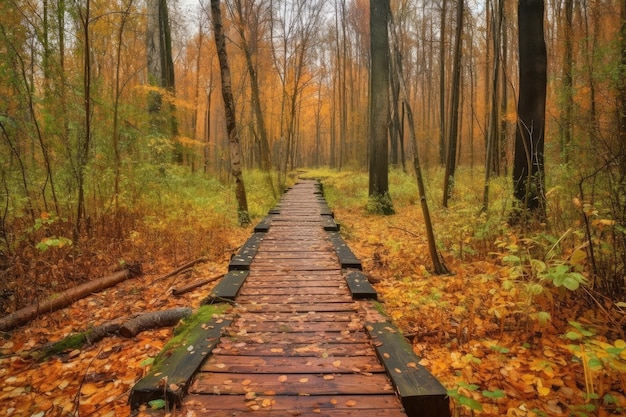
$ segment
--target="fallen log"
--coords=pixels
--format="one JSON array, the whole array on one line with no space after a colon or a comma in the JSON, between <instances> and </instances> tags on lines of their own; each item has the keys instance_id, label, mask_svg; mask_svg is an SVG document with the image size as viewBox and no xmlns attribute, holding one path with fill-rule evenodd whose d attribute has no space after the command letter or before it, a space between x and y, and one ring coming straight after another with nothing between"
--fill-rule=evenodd
<instances>
[{"instance_id":1,"label":"fallen log","mask_svg":"<svg viewBox=\"0 0 626 417\"><path fill-rule=\"evenodd\" d=\"M93 293L98 292L113 286L125 280L141 274L141 265L137 263L122 271L78 285L53 296L43 301L26 307L0 319L0 331L8 331L25 324L42 314L54 311L68 306L76 301Z\"/></svg>"},{"instance_id":2,"label":"fallen log","mask_svg":"<svg viewBox=\"0 0 626 417\"><path fill-rule=\"evenodd\" d=\"M174 288L172 291L172 295L179 296L183 294L193 290L199 287L218 280L224 277L224 274L223 274L210 278L197 281L191 283L187 285L180 288Z\"/></svg>"},{"instance_id":3,"label":"fallen log","mask_svg":"<svg viewBox=\"0 0 626 417\"><path fill-rule=\"evenodd\" d=\"M142 331L154 328L173 326L177 324L179 320L192 314L192 308L181 307L168 310L142 314L127 321L120 327L119 332L121 336L130 338L135 336Z\"/></svg>"},{"instance_id":4,"label":"fallen log","mask_svg":"<svg viewBox=\"0 0 626 417\"><path fill-rule=\"evenodd\" d=\"M85 345L92 345L106 337L117 335L131 338L143 331L158 328L172 326L176 325L181 319L190 315L192 311L190 308L174 308L167 310L148 313L130 318L119 318L94 327L82 332L70 335L43 348L41 352L30 355L34 358L40 360L69 350L82 348Z\"/></svg>"}]
</instances>

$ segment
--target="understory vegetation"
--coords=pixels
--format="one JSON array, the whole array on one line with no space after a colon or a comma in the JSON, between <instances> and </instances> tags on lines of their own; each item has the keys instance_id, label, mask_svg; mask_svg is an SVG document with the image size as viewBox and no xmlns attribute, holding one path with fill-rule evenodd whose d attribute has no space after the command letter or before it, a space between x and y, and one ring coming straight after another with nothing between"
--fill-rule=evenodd
<instances>
[{"instance_id":1,"label":"understory vegetation","mask_svg":"<svg viewBox=\"0 0 626 417\"><path fill-rule=\"evenodd\" d=\"M507 222L512 204L510 179L493 179L490 209L487 213L480 213L482 193L482 171L464 168L459 174L448 209L430 203L439 249L453 275L439 276L432 274L415 179L396 170L390 175L390 192L397 215L385 217L370 215L365 207L367 176L358 174L321 172L309 173L323 179L327 198L336 215L348 244L364 262L364 269L374 277L388 315L404 330L423 362L448 388L457 415L528 416L569 415L573 416L620 415L626 412L626 343L624 339L626 308L624 297L623 231L615 221L608 200L600 198L593 203L582 200L574 177L568 182L566 172L557 172L548 181L548 222L510 228ZM429 171L427 190L429 201L440 201L443 170Z\"/></svg>"},{"instance_id":2,"label":"understory vegetation","mask_svg":"<svg viewBox=\"0 0 626 417\"><path fill-rule=\"evenodd\" d=\"M368 206L367 173L324 169L293 173L287 181L293 183L298 175L321 179L327 200L341 226L341 232L372 278L383 301L382 309L402 330L427 368L447 387L456 416L483 415L487 416L618 415L626 412L626 344L625 340L626 308L623 297L623 230L612 214L606 193L593 201L579 194L576 179L556 171L548 181L548 222L510 228L507 222L512 205L510 179L492 179L489 212L481 213L483 172L461 167L447 210L440 206L443 169L428 170L426 187L439 250L452 275L438 276L432 272L415 178L397 169L390 173L390 197L396 214L385 216L371 214ZM210 263L192 275L209 276L226 267L229 257L249 235L252 229L238 226L233 188L218 181L184 174L170 167L156 180L144 179L144 191L121 215L92 224L91 237L76 245L70 240L72 225L51 213L41 213L33 224L28 217L15 217L9 230L0 285L3 315L86 280L92 279L134 262L141 262L147 278L125 284L95 301L76 302L69 310L44 316L0 344L2 355L12 358L11 366L44 376L59 373L61 380L74 381L85 377L93 358L106 357L110 367L124 367L126 374L111 405L116 413L126 409L124 394L137 377L128 359L137 348L154 355L172 335L167 331L146 332L138 341L101 342L98 346L69 354L85 363L86 370L75 366L72 377L64 366L65 356L42 365L21 360L19 354L83 329L86 322L110 319L121 312L181 305L195 307L202 299L198 294L176 300L168 296L173 283L164 284L162 289L150 283L155 277L182 263L204 255ZM253 171L245 176L253 226L276 204L263 173ZM42 399L22 391L17 397L43 408L41 401L53 402L58 409L75 410L73 400ZM97 410L88 406L98 395L80 401L81 410Z\"/></svg>"}]
</instances>

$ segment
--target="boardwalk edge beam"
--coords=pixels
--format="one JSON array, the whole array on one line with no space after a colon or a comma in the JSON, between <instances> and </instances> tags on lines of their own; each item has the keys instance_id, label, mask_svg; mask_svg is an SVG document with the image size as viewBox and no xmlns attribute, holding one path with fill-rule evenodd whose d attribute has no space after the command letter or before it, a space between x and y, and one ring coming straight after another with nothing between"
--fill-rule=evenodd
<instances>
[{"instance_id":1,"label":"boardwalk edge beam","mask_svg":"<svg viewBox=\"0 0 626 417\"><path fill-rule=\"evenodd\" d=\"M381 323L366 323L365 328L372 340L378 356L386 369L388 374L409 417L427 416L434 417L450 417L449 400L446 389L428 370L419 364L420 359L414 352L412 347L395 326L388 322Z\"/></svg>"},{"instance_id":2,"label":"boardwalk edge beam","mask_svg":"<svg viewBox=\"0 0 626 417\"><path fill-rule=\"evenodd\" d=\"M173 350L169 356L164 359L162 365L156 367L133 386L129 399L129 403L132 410L138 410L142 405L154 400L164 400L169 408L180 406L183 398L186 394L191 380L193 376L213 349L217 344L224 328L230 324L232 320L212 318L208 323L203 323L192 330L185 344L182 344ZM190 352L189 347L193 347Z\"/></svg>"}]
</instances>

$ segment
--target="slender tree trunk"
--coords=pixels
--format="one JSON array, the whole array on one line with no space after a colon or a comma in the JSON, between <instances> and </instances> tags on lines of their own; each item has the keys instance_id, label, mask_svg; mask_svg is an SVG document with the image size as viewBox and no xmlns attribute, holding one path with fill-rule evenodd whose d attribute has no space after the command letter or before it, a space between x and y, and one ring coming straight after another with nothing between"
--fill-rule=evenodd
<instances>
[{"instance_id":1,"label":"slender tree trunk","mask_svg":"<svg viewBox=\"0 0 626 417\"><path fill-rule=\"evenodd\" d=\"M235 194L238 205L238 220L241 225L245 225L250 223L250 219L248 211L247 199L241 165L241 152L235 117L235 108L231 85L231 77L227 54L220 7L220 0L211 0L211 7L216 47L219 61L222 83L222 94L225 107L226 125L228 134L230 155L231 173L235 180L236 186Z\"/></svg>"},{"instance_id":2,"label":"slender tree trunk","mask_svg":"<svg viewBox=\"0 0 626 417\"><path fill-rule=\"evenodd\" d=\"M545 218L545 202L544 153L545 116L547 73L547 58L543 27L544 19L544 0L519 0L518 9L519 41L519 77L518 120L516 132L515 153L513 174L514 194L520 209L528 213L534 213L539 220ZM514 217L522 213L514 213Z\"/></svg>"},{"instance_id":3,"label":"slender tree trunk","mask_svg":"<svg viewBox=\"0 0 626 417\"><path fill-rule=\"evenodd\" d=\"M444 179L443 202L443 207L447 207L450 196L454 187L454 179L456 164L456 156L457 150L460 103L461 85L460 81L461 75L461 55L463 30L464 0L457 0L457 25L454 51L453 74L450 111L450 120L448 128L448 141L446 167Z\"/></svg>"},{"instance_id":4,"label":"slender tree trunk","mask_svg":"<svg viewBox=\"0 0 626 417\"><path fill-rule=\"evenodd\" d=\"M489 204L489 191L490 179L493 172L493 161L495 152L494 149L498 137L497 132L499 103L498 105L501 56L500 57L501 44L502 22L503 0L495 0L498 9L493 13L494 18L492 39L493 41L493 60L491 84L491 98L489 104L490 108L487 136L484 189L482 211L487 211Z\"/></svg>"},{"instance_id":5,"label":"slender tree trunk","mask_svg":"<svg viewBox=\"0 0 626 417\"><path fill-rule=\"evenodd\" d=\"M573 41L572 37L573 11L573 0L565 0L565 21L563 24L563 39L565 55L563 59L562 78L562 109L560 127L560 146L561 154L565 163L569 163L569 156L572 137L573 92Z\"/></svg>"},{"instance_id":6,"label":"slender tree trunk","mask_svg":"<svg viewBox=\"0 0 626 417\"><path fill-rule=\"evenodd\" d=\"M77 174L78 190L77 215L75 226L74 237L76 243L79 239L83 224L87 225L87 220L85 204L85 173L88 162L91 143L91 137L92 133L91 129L92 104L91 89L91 57L90 28L91 16L90 12L91 0L87 0L85 4L85 8L80 10L80 17L83 33L83 94L84 123L83 127L84 131L84 136L78 145L78 170Z\"/></svg>"},{"instance_id":7,"label":"slender tree trunk","mask_svg":"<svg viewBox=\"0 0 626 417\"><path fill-rule=\"evenodd\" d=\"M439 92L440 96L439 105L440 120L439 143L439 163L442 167L445 165L446 157L445 136L446 137L446 111L445 64L445 46L446 30L447 8L447 0L442 0L441 13L440 38L439 61Z\"/></svg>"},{"instance_id":8,"label":"slender tree trunk","mask_svg":"<svg viewBox=\"0 0 626 417\"><path fill-rule=\"evenodd\" d=\"M393 57L395 61L394 67L398 73L397 75L400 83L400 97L406 110L407 120L413 156L413 162L424 221L427 234L428 248L431 259L436 274L451 274L441 258L437 249L433 226L428 205L423 177L419 157L415 127L412 110L409 101L406 83L399 57L400 55L399 44L393 21L390 22L393 48L394 52Z\"/></svg>"},{"instance_id":9,"label":"slender tree trunk","mask_svg":"<svg viewBox=\"0 0 626 417\"><path fill-rule=\"evenodd\" d=\"M264 115L261 106L260 90L258 83L257 72L253 60L252 51L246 35L244 24L245 20L244 13L241 0L235 0L238 21L237 30L241 40L247 68L250 79L250 84L252 100L252 107L254 112L260 145L259 153L260 153L261 170L266 172L266 179L275 199L276 195L273 183L271 171L272 170L271 155Z\"/></svg>"}]
</instances>

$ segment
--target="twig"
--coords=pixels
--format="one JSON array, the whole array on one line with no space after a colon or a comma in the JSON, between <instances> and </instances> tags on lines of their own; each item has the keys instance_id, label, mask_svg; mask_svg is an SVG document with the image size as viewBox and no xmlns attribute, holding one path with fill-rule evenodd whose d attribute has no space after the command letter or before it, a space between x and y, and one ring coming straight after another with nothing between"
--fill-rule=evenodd
<instances>
[{"instance_id":1,"label":"twig","mask_svg":"<svg viewBox=\"0 0 626 417\"><path fill-rule=\"evenodd\" d=\"M414 237L419 238L420 236L415 233L403 228L398 227L394 226L388 226L388 228L392 229L396 229L404 232L413 236Z\"/></svg>"},{"instance_id":2,"label":"twig","mask_svg":"<svg viewBox=\"0 0 626 417\"><path fill-rule=\"evenodd\" d=\"M176 288L172 289L172 295L179 296L192 290L199 287L218 280L224 277L224 274L219 275L211 278L196 281L181 288Z\"/></svg>"},{"instance_id":3,"label":"twig","mask_svg":"<svg viewBox=\"0 0 626 417\"><path fill-rule=\"evenodd\" d=\"M153 283L159 282L158 281L166 279L176 275L197 264L207 262L208 259L205 257L200 257L179 267L172 271L155 279Z\"/></svg>"}]
</instances>

